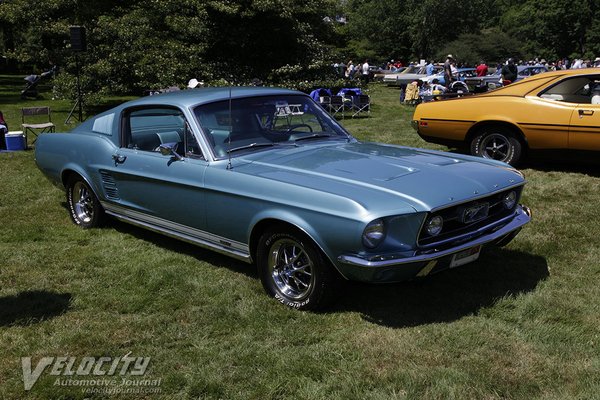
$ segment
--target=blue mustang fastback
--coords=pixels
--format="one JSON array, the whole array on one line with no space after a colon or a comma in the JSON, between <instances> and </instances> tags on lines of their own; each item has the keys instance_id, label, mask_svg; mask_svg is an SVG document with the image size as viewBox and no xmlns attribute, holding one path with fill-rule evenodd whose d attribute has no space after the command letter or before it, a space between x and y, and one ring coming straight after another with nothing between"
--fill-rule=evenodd
<instances>
[{"instance_id":1,"label":"blue mustang fastback","mask_svg":"<svg viewBox=\"0 0 600 400\"><path fill-rule=\"evenodd\" d=\"M530 219L530 210L518 204L525 181L522 175L507 164L468 156L382 144L363 143L355 139L307 95L288 89L238 88L196 89L141 98L121 105L88 120L69 133L43 134L36 143L35 156L38 167L52 182L65 190L71 219L84 229L102 225L107 215L135 225L175 237L257 265L266 292L288 306L307 310L322 307L333 298L337 278L373 282L392 282L424 276L476 260L485 245L506 245Z\"/></svg>"}]
</instances>

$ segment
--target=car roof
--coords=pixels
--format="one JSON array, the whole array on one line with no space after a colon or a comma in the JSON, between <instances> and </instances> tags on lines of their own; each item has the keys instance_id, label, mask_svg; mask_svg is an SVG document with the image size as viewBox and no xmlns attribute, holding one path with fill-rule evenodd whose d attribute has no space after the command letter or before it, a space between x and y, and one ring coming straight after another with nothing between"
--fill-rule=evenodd
<instances>
[{"instance_id":1,"label":"car roof","mask_svg":"<svg viewBox=\"0 0 600 400\"><path fill-rule=\"evenodd\" d=\"M302 92L288 89L259 87L212 87L208 88L188 89L148 96L143 97L126 102L87 119L78 126L72 129L73 132L91 130L96 120L105 116L112 114L119 115L124 109L133 107L144 106L168 106L177 107L183 109L193 107L197 105L226 100L230 98L235 99L239 98L274 95L298 95L310 97Z\"/></svg>"},{"instance_id":2,"label":"car roof","mask_svg":"<svg viewBox=\"0 0 600 400\"><path fill-rule=\"evenodd\" d=\"M575 69L543 72L511 84L476 96L481 97L489 97L506 95L511 96L523 96L539 87L557 79L564 77L574 76L595 75L600 74L600 68L585 68L583 69Z\"/></svg>"},{"instance_id":3,"label":"car roof","mask_svg":"<svg viewBox=\"0 0 600 400\"><path fill-rule=\"evenodd\" d=\"M254 87L212 87L210 88L188 89L139 98L123 104L122 107L129 107L141 105L156 104L170 105L182 107L190 107L195 105L236 98L273 95L305 95L304 93L294 90L278 88Z\"/></svg>"}]
</instances>

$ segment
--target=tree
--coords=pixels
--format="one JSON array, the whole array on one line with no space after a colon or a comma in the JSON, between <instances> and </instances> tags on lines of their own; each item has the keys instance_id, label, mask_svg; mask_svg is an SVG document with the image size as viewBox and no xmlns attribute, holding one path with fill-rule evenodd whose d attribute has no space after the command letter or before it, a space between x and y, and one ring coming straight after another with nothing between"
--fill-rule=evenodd
<instances>
[{"instance_id":1,"label":"tree","mask_svg":"<svg viewBox=\"0 0 600 400\"><path fill-rule=\"evenodd\" d=\"M16 0L0 3L0 25L4 28L2 37L7 57L29 64L53 60L72 73L73 53L69 50L68 25L81 24L87 28L88 51L81 55L86 82L111 91L138 91L145 88L155 88L185 83L192 77L209 80L221 78L243 82L255 77L262 79L268 78L274 70L287 66L298 66L300 70L317 70L316 65L325 63L328 55L325 41L332 36L333 28L324 18L330 13L334 13L338 3L334 0L297 2L288 0L155 0L122 2L117 0L84 3L79 0ZM9 37L8 32L13 32L15 37Z\"/></svg>"},{"instance_id":2,"label":"tree","mask_svg":"<svg viewBox=\"0 0 600 400\"><path fill-rule=\"evenodd\" d=\"M490 65L497 63L506 61L507 58L512 57L518 59L522 56L523 52L521 48L523 43L496 28L482 30L479 34L471 33L460 34L457 39L447 44L442 50L438 52L436 58L440 60L444 58L447 54L453 54L458 62L470 65L474 65L482 60L486 61Z\"/></svg>"},{"instance_id":3,"label":"tree","mask_svg":"<svg viewBox=\"0 0 600 400\"><path fill-rule=\"evenodd\" d=\"M598 12L595 0L582 0L574 3L570 0L546 0L542 1L530 0L516 2L508 0L501 0L500 5L504 11L500 21L501 28L510 35L522 41L526 58L542 57L548 60L554 60L574 54L580 57L587 51L588 45L586 41L587 32Z\"/></svg>"}]
</instances>

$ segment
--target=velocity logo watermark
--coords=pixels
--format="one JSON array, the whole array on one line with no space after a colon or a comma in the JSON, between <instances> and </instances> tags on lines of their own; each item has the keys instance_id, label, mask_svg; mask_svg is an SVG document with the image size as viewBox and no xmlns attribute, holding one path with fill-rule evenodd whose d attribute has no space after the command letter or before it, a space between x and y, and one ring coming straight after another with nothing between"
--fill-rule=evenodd
<instances>
[{"instance_id":1,"label":"velocity logo watermark","mask_svg":"<svg viewBox=\"0 0 600 400\"><path fill-rule=\"evenodd\" d=\"M106 393L133 392L122 388L140 387L155 388L154 393L160 392L161 379L136 379L132 377L143 377L150 362L150 357L131 357L129 353L121 357L84 357L79 359L75 357L42 357L34 367L31 357L21 357L23 375L24 389L30 391L42 374L47 371L50 376L57 376L53 386L77 386L86 388L84 392L99 392L97 386L104 388L100 392Z\"/></svg>"}]
</instances>

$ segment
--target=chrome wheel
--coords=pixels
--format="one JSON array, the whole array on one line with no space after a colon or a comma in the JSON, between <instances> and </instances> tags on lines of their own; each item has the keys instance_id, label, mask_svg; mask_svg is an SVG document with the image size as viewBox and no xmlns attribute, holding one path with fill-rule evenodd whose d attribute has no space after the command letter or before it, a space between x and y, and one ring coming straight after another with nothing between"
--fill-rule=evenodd
<instances>
[{"instance_id":1,"label":"chrome wheel","mask_svg":"<svg viewBox=\"0 0 600 400\"><path fill-rule=\"evenodd\" d=\"M298 300L305 298L310 294L314 284L314 266L313 262L301 244L289 238L283 238L275 241L270 247L268 254L268 271L277 290L285 297L289 299Z\"/></svg>"},{"instance_id":2,"label":"chrome wheel","mask_svg":"<svg viewBox=\"0 0 600 400\"><path fill-rule=\"evenodd\" d=\"M93 196L86 184L81 181L77 181L73 187L73 192L72 196L73 202L73 209L74 217L81 221L82 223L86 224L90 223L93 219L94 215L94 203Z\"/></svg>"},{"instance_id":3,"label":"chrome wheel","mask_svg":"<svg viewBox=\"0 0 600 400\"><path fill-rule=\"evenodd\" d=\"M72 176L68 181L66 187L66 196L69 213L73 222L84 229L88 229L102 225L105 215L102 207L95 194L83 178L76 176Z\"/></svg>"},{"instance_id":4,"label":"chrome wheel","mask_svg":"<svg viewBox=\"0 0 600 400\"><path fill-rule=\"evenodd\" d=\"M481 145L482 151L482 156L485 158L497 160L502 161L506 161L511 153L511 144L508 138L501 134L494 133L486 136L482 141Z\"/></svg>"},{"instance_id":5,"label":"chrome wheel","mask_svg":"<svg viewBox=\"0 0 600 400\"><path fill-rule=\"evenodd\" d=\"M485 158L505 162L515 167L520 162L524 149L523 142L518 138L518 134L504 126L484 126L476 133L471 142L471 154Z\"/></svg>"}]
</instances>

